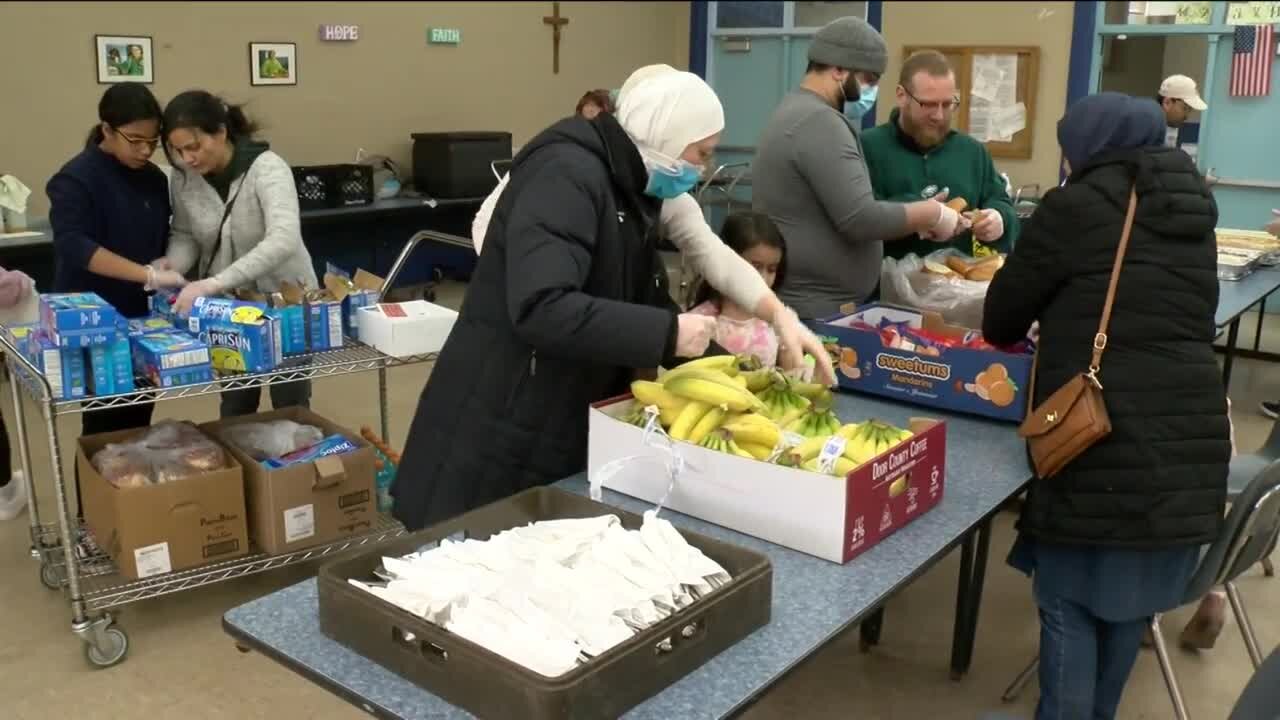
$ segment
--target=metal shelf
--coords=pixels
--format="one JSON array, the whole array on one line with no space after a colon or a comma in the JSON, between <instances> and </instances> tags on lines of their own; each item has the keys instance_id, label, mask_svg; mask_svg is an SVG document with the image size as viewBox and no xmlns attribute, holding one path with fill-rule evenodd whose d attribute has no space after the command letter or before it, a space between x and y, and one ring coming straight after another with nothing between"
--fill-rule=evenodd
<instances>
[{"instance_id":1,"label":"metal shelf","mask_svg":"<svg viewBox=\"0 0 1280 720\"><path fill-rule=\"evenodd\" d=\"M398 366L433 361L438 354L397 357L388 356L369 346L349 339L341 349L288 357L277 369L270 372L253 374L235 373L218 373L213 382L156 389L146 378L134 378L139 390L129 393L50 402L55 415L77 414L101 409L124 407L159 401L221 393L232 390L273 385L302 380L378 370ZM34 401L43 402L46 394L44 379L10 354L9 363L11 375Z\"/></svg>"},{"instance_id":2,"label":"metal shelf","mask_svg":"<svg viewBox=\"0 0 1280 720\"><path fill-rule=\"evenodd\" d=\"M278 555L255 552L247 556L141 580L133 580L120 576L114 563L98 545L87 528L81 526L76 551L81 590L88 611L101 611L139 601L314 560L355 548L384 542L405 534L403 526L392 518L380 514L376 523L369 531L346 539ZM50 554L53 561L45 566L48 583L64 588L68 583L61 553ZM45 525L41 529L41 538L49 546L60 542L57 526Z\"/></svg>"}]
</instances>

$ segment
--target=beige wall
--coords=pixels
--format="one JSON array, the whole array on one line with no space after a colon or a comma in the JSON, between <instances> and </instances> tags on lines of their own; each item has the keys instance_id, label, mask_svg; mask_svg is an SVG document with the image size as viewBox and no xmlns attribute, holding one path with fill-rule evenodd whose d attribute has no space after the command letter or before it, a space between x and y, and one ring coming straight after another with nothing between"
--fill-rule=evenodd
<instances>
[{"instance_id":1,"label":"beige wall","mask_svg":"<svg viewBox=\"0 0 1280 720\"><path fill-rule=\"evenodd\" d=\"M656 61L687 67L689 14L688 2L564 2L560 11L570 19L561 43L561 73L551 74L552 34L540 19L551 12L550 2L328 2L278 3L0 2L0 47L6 60L0 116L0 172L15 174L34 189L29 215L40 218L48 212L43 186L60 165L77 152L96 116L96 105L105 86L97 85L92 53L94 33L151 35L156 63L154 91L162 102L185 89L201 86L236 102L249 101L249 112L264 123L264 136L293 164L349 162L358 147L408 162L412 131L510 129L517 145L571 109L586 88L617 88L633 68ZM299 86L249 87L248 43L255 40L297 42ZM317 38L320 23L360 24L361 39L354 43L320 43ZM459 47L426 46L427 26L460 27L463 41Z\"/></svg>"},{"instance_id":2,"label":"beige wall","mask_svg":"<svg viewBox=\"0 0 1280 720\"><path fill-rule=\"evenodd\" d=\"M1030 160L997 160L998 169L1009 174L1015 185L1037 183L1047 188L1057 184L1060 155L1056 140L1056 124L1065 109L1067 78L1073 17L1073 2L885 2L883 24L890 57L883 94L895 86L904 46L935 45L1000 45L1039 46L1040 52L1037 104L1032 155ZM893 102L878 104L879 121L886 120Z\"/></svg>"}]
</instances>

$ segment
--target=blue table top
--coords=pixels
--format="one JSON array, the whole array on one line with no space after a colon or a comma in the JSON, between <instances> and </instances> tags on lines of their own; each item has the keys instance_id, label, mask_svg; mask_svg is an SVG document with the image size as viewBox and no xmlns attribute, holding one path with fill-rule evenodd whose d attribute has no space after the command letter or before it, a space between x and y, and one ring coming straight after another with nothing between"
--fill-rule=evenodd
<instances>
[{"instance_id":1,"label":"blue table top","mask_svg":"<svg viewBox=\"0 0 1280 720\"><path fill-rule=\"evenodd\" d=\"M1240 281L1219 280L1220 291L1218 304L1215 315L1215 323L1218 328L1224 327L1280 287L1280 268L1268 267L1257 270Z\"/></svg>"},{"instance_id":2,"label":"blue table top","mask_svg":"<svg viewBox=\"0 0 1280 720\"><path fill-rule=\"evenodd\" d=\"M774 571L772 619L770 623L624 716L633 720L667 720L671 718L722 718L744 704L832 637L854 623L947 552L966 533L1024 486L1031 476L1023 444L1012 425L914 408L866 396L839 394L836 403L837 414L849 421L873 416L902 425L911 416L940 417L947 422L947 465L943 501L934 509L843 566L669 511L663 514L678 526L767 554ZM415 720L471 717L464 712L322 635L319 629L316 584L314 578L233 609L224 616L224 625L231 633L334 692L382 716ZM638 513L651 507L646 503L606 490L603 502ZM583 495L588 490L582 474L561 481L557 486Z\"/></svg>"}]
</instances>

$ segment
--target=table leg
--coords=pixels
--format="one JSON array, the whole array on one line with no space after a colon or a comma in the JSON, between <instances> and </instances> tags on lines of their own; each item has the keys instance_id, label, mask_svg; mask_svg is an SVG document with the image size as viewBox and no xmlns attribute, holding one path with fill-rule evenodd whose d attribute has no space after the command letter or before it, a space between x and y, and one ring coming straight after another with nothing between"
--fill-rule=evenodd
<instances>
[{"instance_id":1,"label":"table leg","mask_svg":"<svg viewBox=\"0 0 1280 720\"><path fill-rule=\"evenodd\" d=\"M1236 345L1240 323L1240 317L1236 317L1229 326L1227 342L1224 351L1223 374L1223 380L1224 388L1229 388L1230 379Z\"/></svg>"},{"instance_id":2,"label":"table leg","mask_svg":"<svg viewBox=\"0 0 1280 720\"><path fill-rule=\"evenodd\" d=\"M951 672L952 679L958 681L967 673L971 663L974 650L990 542L992 520L988 516L965 540L962 546L961 575L958 584L956 618L953 641Z\"/></svg>"},{"instance_id":3,"label":"table leg","mask_svg":"<svg viewBox=\"0 0 1280 720\"><path fill-rule=\"evenodd\" d=\"M884 608L880 607L875 610L866 617L860 624L860 648L863 652L867 652L873 647L879 644L880 640L884 614Z\"/></svg>"},{"instance_id":4,"label":"table leg","mask_svg":"<svg viewBox=\"0 0 1280 720\"><path fill-rule=\"evenodd\" d=\"M1255 338L1253 348L1257 352L1260 348L1260 341L1262 333L1266 309L1267 297L1264 297L1259 304L1258 315L1255 331Z\"/></svg>"}]
</instances>

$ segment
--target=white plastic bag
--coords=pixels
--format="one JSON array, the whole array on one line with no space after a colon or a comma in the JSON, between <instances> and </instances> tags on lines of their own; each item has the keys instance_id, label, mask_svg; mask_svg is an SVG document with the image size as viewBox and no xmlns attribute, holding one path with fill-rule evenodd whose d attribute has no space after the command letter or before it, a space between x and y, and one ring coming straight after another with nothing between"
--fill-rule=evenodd
<instances>
[{"instance_id":1,"label":"white plastic bag","mask_svg":"<svg viewBox=\"0 0 1280 720\"><path fill-rule=\"evenodd\" d=\"M303 425L290 420L283 419L260 423L245 423L231 426L222 432L226 440L240 449L254 459L259 461L280 457L316 444L324 438L324 434L319 428L309 425Z\"/></svg>"},{"instance_id":2,"label":"white plastic bag","mask_svg":"<svg viewBox=\"0 0 1280 720\"><path fill-rule=\"evenodd\" d=\"M958 251L948 248L930 254L923 259L911 253L900 260L886 257L882 263L881 286L881 299L884 303L939 313L948 324L974 329L982 328L983 308L989 282L972 281L957 277L938 274L925 270L925 262L944 264L949 255L963 256Z\"/></svg>"}]
</instances>

